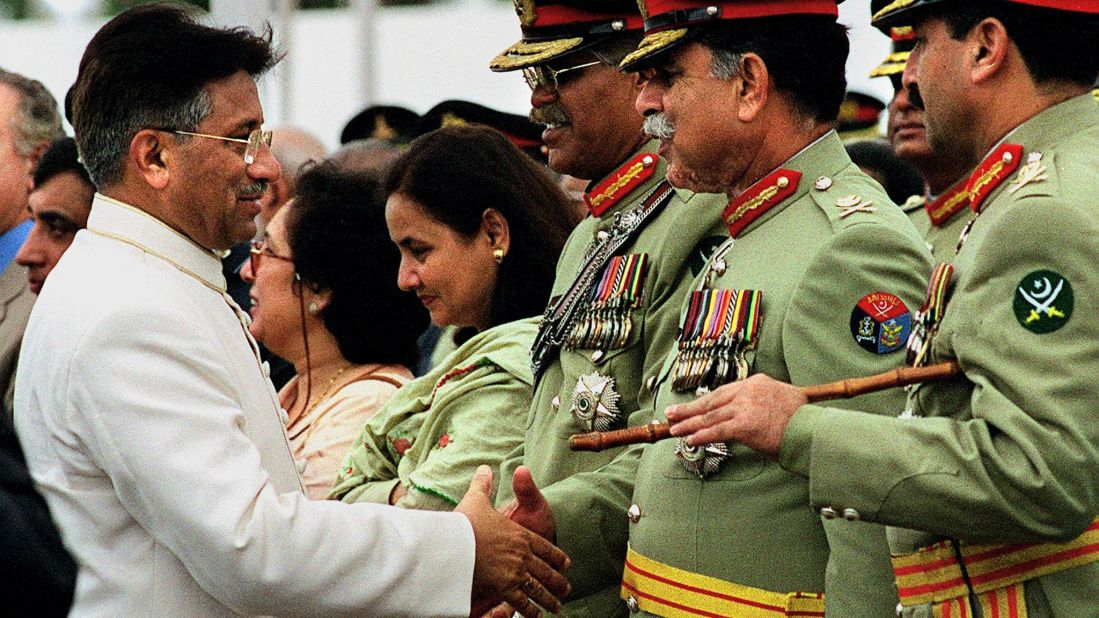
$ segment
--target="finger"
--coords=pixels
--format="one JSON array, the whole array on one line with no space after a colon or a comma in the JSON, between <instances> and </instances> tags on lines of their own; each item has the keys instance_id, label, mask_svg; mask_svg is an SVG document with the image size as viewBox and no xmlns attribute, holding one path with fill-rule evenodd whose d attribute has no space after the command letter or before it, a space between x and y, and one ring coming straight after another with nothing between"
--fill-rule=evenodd
<instances>
[{"instance_id":1,"label":"finger","mask_svg":"<svg viewBox=\"0 0 1099 618\"><path fill-rule=\"evenodd\" d=\"M540 618L541 612L520 589L515 589L508 592L505 596L506 602L525 618Z\"/></svg>"},{"instance_id":2,"label":"finger","mask_svg":"<svg viewBox=\"0 0 1099 618\"><path fill-rule=\"evenodd\" d=\"M486 465L480 465L477 469L471 480L469 488L469 492L483 493L486 497L492 495L493 474L492 469Z\"/></svg>"},{"instance_id":3,"label":"finger","mask_svg":"<svg viewBox=\"0 0 1099 618\"><path fill-rule=\"evenodd\" d=\"M729 420L707 427L696 432L687 437L686 442L691 446L699 446L712 443L725 442L740 442L739 426L733 418Z\"/></svg>"},{"instance_id":4,"label":"finger","mask_svg":"<svg viewBox=\"0 0 1099 618\"><path fill-rule=\"evenodd\" d=\"M561 608L561 602L559 598L550 592L532 575L528 575L528 580L521 587L522 592L528 596L531 600L552 613L558 613ZM549 571L559 577L556 573Z\"/></svg>"},{"instance_id":5,"label":"finger","mask_svg":"<svg viewBox=\"0 0 1099 618\"><path fill-rule=\"evenodd\" d=\"M567 579L559 572L555 570L543 561L536 559L531 559L527 565L529 574L542 585L541 586L558 598L566 598L572 590Z\"/></svg>"},{"instance_id":6,"label":"finger","mask_svg":"<svg viewBox=\"0 0 1099 618\"><path fill-rule=\"evenodd\" d=\"M557 571L562 572L566 570L571 566L571 562L567 555L559 548L548 541L539 535L524 529L524 533L534 556L543 561Z\"/></svg>"},{"instance_id":7,"label":"finger","mask_svg":"<svg viewBox=\"0 0 1099 618\"><path fill-rule=\"evenodd\" d=\"M519 505L528 508L532 508L546 502L533 479L529 468L525 466L520 466L514 471L512 482L514 495Z\"/></svg>"}]
</instances>

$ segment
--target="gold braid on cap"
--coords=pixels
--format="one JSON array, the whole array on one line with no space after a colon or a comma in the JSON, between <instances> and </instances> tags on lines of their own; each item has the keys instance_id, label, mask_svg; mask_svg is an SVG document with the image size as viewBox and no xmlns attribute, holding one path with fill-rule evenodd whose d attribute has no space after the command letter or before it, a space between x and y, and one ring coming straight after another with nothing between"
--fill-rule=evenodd
<instances>
[{"instance_id":1,"label":"gold braid on cap","mask_svg":"<svg viewBox=\"0 0 1099 618\"><path fill-rule=\"evenodd\" d=\"M498 71L530 66L568 51L580 45L585 40L581 37L570 38L528 43L519 41L494 58L490 64L490 69Z\"/></svg>"},{"instance_id":2,"label":"gold braid on cap","mask_svg":"<svg viewBox=\"0 0 1099 618\"><path fill-rule=\"evenodd\" d=\"M872 21L889 14L895 11L906 7L914 3L917 0L896 0L880 10L872 17Z\"/></svg>"},{"instance_id":3,"label":"gold braid on cap","mask_svg":"<svg viewBox=\"0 0 1099 618\"><path fill-rule=\"evenodd\" d=\"M626 66L655 53L688 35L688 29L684 28L670 30L662 31L645 36L636 50L625 57L620 64L620 66Z\"/></svg>"},{"instance_id":4,"label":"gold braid on cap","mask_svg":"<svg viewBox=\"0 0 1099 618\"><path fill-rule=\"evenodd\" d=\"M876 68L868 76L873 78L892 75L902 72L905 68L911 53L910 51L892 53Z\"/></svg>"}]
</instances>

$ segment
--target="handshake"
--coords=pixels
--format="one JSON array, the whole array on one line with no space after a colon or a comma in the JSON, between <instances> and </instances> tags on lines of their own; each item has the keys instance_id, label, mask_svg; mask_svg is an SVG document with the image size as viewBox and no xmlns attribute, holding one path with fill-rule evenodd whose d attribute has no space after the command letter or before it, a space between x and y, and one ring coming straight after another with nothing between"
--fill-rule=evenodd
<instances>
[{"instance_id":1,"label":"handshake","mask_svg":"<svg viewBox=\"0 0 1099 618\"><path fill-rule=\"evenodd\" d=\"M570 564L568 557L552 543L554 525L552 512L531 479L528 469L521 467L517 470L514 481L517 500L500 512L493 508L492 497L493 474L489 466L481 466L474 475L469 490L455 510L468 518L473 528L476 552L472 588L472 616L511 617L513 611L527 618L541 616L538 605L554 613L561 609L561 599L569 594L570 587L564 575Z\"/></svg>"}]
</instances>

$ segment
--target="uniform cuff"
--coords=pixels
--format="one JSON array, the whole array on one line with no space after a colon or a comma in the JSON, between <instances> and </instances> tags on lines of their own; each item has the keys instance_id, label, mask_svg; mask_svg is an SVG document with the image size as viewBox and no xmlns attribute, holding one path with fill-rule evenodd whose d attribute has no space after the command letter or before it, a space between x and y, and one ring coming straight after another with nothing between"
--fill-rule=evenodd
<instances>
[{"instance_id":1,"label":"uniform cuff","mask_svg":"<svg viewBox=\"0 0 1099 618\"><path fill-rule=\"evenodd\" d=\"M810 474L812 459L812 443L814 434L822 412L821 408L812 404L806 404L799 408L791 418L782 438L779 454L779 463L787 471L808 478Z\"/></svg>"}]
</instances>

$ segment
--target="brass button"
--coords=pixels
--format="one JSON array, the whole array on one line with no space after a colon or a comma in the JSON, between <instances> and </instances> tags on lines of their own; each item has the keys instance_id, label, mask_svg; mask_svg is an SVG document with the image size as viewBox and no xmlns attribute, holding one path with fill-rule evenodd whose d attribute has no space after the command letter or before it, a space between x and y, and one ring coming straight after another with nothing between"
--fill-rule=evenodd
<instances>
[{"instance_id":1,"label":"brass button","mask_svg":"<svg viewBox=\"0 0 1099 618\"><path fill-rule=\"evenodd\" d=\"M833 180L826 176L820 176L816 181L814 185L817 190L821 191L825 191L829 189L833 184Z\"/></svg>"},{"instance_id":2,"label":"brass button","mask_svg":"<svg viewBox=\"0 0 1099 618\"><path fill-rule=\"evenodd\" d=\"M632 523L638 523L641 517L641 510L637 504L632 504L629 508L627 513L629 518Z\"/></svg>"},{"instance_id":3,"label":"brass button","mask_svg":"<svg viewBox=\"0 0 1099 618\"><path fill-rule=\"evenodd\" d=\"M857 510L852 508L844 509L842 515L845 520L854 522L860 520L861 516Z\"/></svg>"},{"instance_id":4,"label":"brass button","mask_svg":"<svg viewBox=\"0 0 1099 618\"><path fill-rule=\"evenodd\" d=\"M834 508L830 507L822 507L819 511L820 515L825 519L834 519L838 517L838 513Z\"/></svg>"},{"instance_id":5,"label":"brass button","mask_svg":"<svg viewBox=\"0 0 1099 618\"><path fill-rule=\"evenodd\" d=\"M601 242L605 241L609 237L610 233L604 230L599 230L596 235L597 240Z\"/></svg>"},{"instance_id":6,"label":"brass button","mask_svg":"<svg viewBox=\"0 0 1099 618\"><path fill-rule=\"evenodd\" d=\"M654 164L655 160L652 156L648 155L642 158L642 164L644 168L650 167Z\"/></svg>"},{"instance_id":7,"label":"brass button","mask_svg":"<svg viewBox=\"0 0 1099 618\"><path fill-rule=\"evenodd\" d=\"M713 272L718 276L724 275L727 269L727 264L725 260L721 258L715 260L712 266Z\"/></svg>"},{"instance_id":8,"label":"brass button","mask_svg":"<svg viewBox=\"0 0 1099 618\"><path fill-rule=\"evenodd\" d=\"M657 377L654 375L646 379L645 385L647 390L651 392L655 389Z\"/></svg>"},{"instance_id":9,"label":"brass button","mask_svg":"<svg viewBox=\"0 0 1099 618\"><path fill-rule=\"evenodd\" d=\"M595 350L592 354L592 361L597 362L603 358L605 354L603 350Z\"/></svg>"},{"instance_id":10,"label":"brass button","mask_svg":"<svg viewBox=\"0 0 1099 618\"><path fill-rule=\"evenodd\" d=\"M640 610L639 604L636 598L632 595L627 597L626 602L628 608L631 613L638 613Z\"/></svg>"},{"instance_id":11,"label":"brass button","mask_svg":"<svg viewBox=\"0 0 1099 618\"><path fill-rule=\"evenodd\" d=\"M559 410L561 401L559 396L554 396L551 401L551 407L554 413Z\"/></svg>"}]
</instances>

